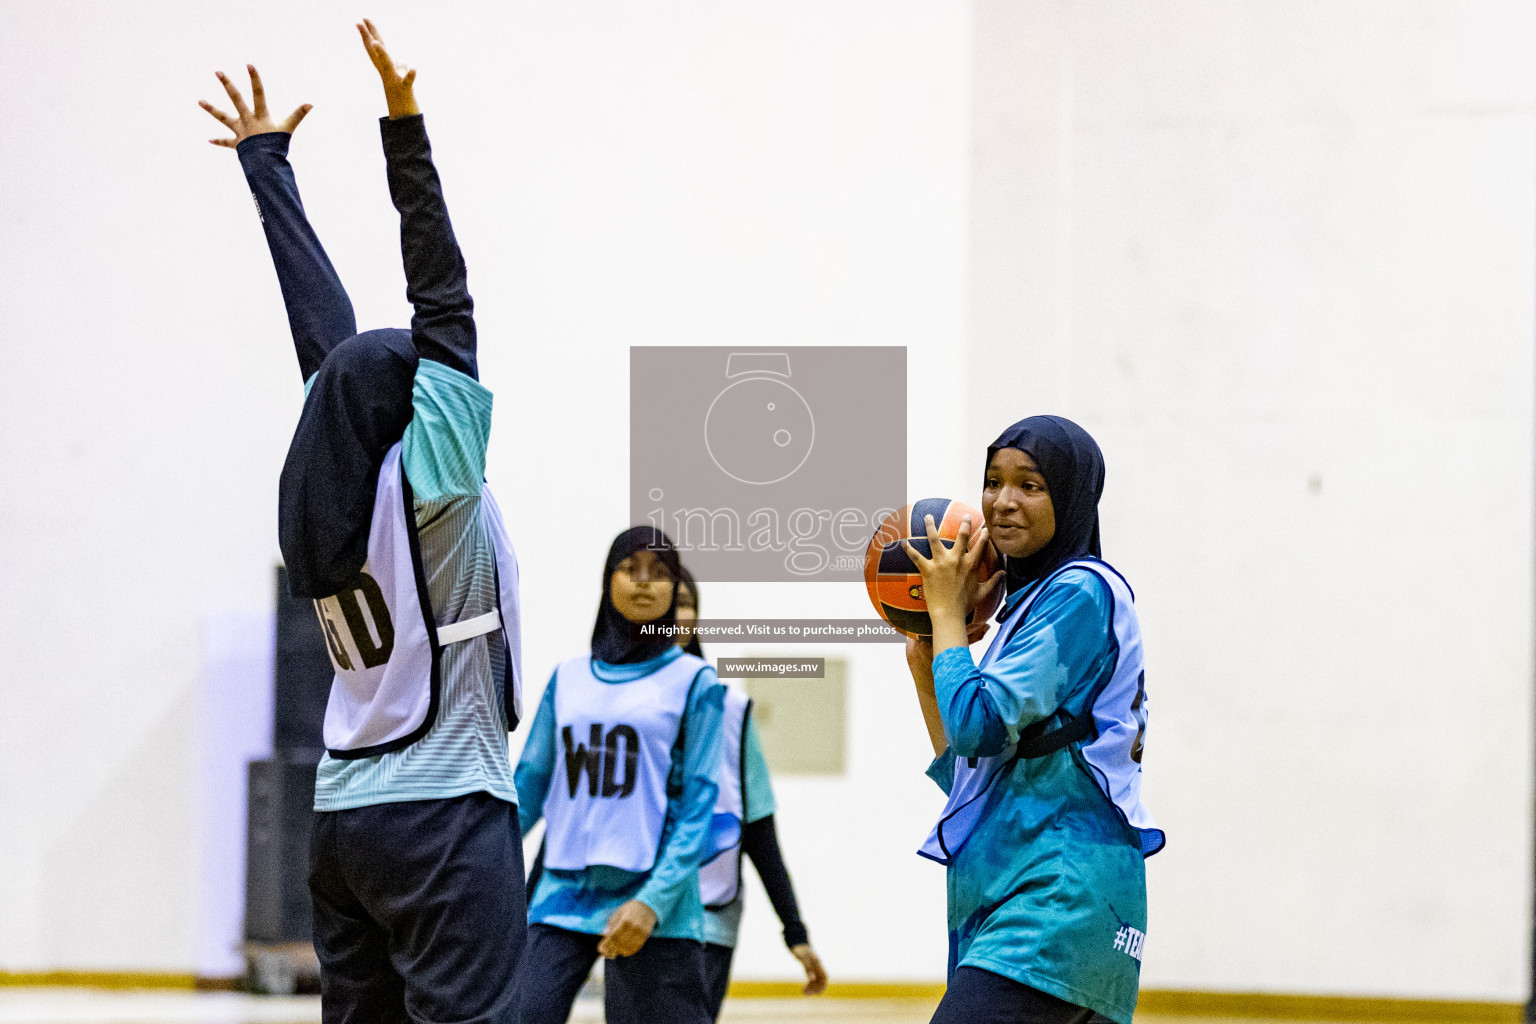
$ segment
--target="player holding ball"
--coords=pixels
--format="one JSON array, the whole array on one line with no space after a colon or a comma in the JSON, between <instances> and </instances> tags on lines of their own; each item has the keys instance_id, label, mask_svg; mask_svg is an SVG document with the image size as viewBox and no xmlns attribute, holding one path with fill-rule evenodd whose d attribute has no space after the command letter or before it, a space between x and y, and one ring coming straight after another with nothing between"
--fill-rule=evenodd
<instances>
[{"instance_id":1,"label":"player holding ball","mask_svg":"<svg viewBox=\"0 0 1536 1024\"><path fill-rule=\"evenodd\" d=\"M920 574L933 635L908 640L908 659L936 757L927 773L949 796L948 805L919 853L946 866L950 941L949 986L932 1024L1077 1024L1101 1014L1120 1024L1132 1024L1147 915L1143 859L1161 848L1165 839L1140 801L1142 743L1146 720L1140 635L1131 589L1101 557L1097 508L1105 476L1100 448L1081 426L1058 416L1035 416L1008 427L987 451L982 503L985 526L965 522L947 548L935 523L927 522L928 554L901 542ZM978 665L967 647L967 615L1004 581L1007 593L992 642ZM975 572L990 543L1005 566L988 580Z\"/></svg>"}]
</instances>

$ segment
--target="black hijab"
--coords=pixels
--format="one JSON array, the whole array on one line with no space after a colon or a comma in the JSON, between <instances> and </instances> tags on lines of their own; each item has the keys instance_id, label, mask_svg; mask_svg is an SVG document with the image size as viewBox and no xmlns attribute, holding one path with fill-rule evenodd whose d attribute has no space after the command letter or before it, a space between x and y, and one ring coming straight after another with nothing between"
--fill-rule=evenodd
<instances>
[{"instance_id":1,"label":"black hijab","mask_svg":"<svg viewBox=\"0 0 1536 1024\"><path fill-rule=\"evenodd\" d=\"M380 329L356 335L332 348L316 373L282 470L279 493L279 541L293 595L300 598L324 598L340 591L359 574L365 562L379 468L390 447L400 440L412 417L412 393L418 358L409 329Z\"/></svg>"},{"instance_id":2,"label":"black hijab","mask_svg":"<svg viewBox=\"0 0 1536 1024\"><path fill-rule=\"evenodd\" d=\"M1064 417L1044 415L1026 418L1007 428L987 449L987 466L996 452L1002 449L1015 449L1030 455L1045 478L1055 514L1055 534L1043 549L1023 558L1005 558L1008 594L1012 595L1043 578L1064 563L1087 555L1101 557L1097 504L1102 493L1105 475L1104 461L1098 445L1084 429Z\"/></svg>"},{"instance_id":3,"label":"black hijab","mask_svg":"<svg viewBox=\"0 0 1536 1024\"><path fill-rule=\"evenodd\" d=\"M700 603L699 594L697 583L691 572L684 566L680 566L679 586L685 588L692 597L696 620L698 615ZM684 652L703 659L702 648L696 632L690 635L687 645L683 645Z\"/></svg>"},{"instance_id":4,"label":"black hijab","mask_svg":"<svg viewBox=\"0 0 1536 1024\"><path fill-rule=\"evenodd\" d=\"M608 664L629 664L647 661L662 655L675 646L675 638L664 629L657 639L640 640L633 637L634 624L624 617L612 603L611 590L612 578L620 562L633 553L650 549L670 572L674 582L682 576L682 569L677 550L665 534L649 526L638 526L621 533L611 545L604 565L600 606L592 634L591 651L593 657ZM674 583L672 602L665 613L649 623L659 627L673 626L676 622L676 587Z\"/></svg>"}]
</instances>

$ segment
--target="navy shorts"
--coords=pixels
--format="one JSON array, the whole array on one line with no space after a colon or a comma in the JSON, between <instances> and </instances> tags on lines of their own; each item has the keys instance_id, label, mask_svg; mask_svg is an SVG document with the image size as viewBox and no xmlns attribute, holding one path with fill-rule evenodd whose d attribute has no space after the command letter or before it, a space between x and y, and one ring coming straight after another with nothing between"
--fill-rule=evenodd
<instances>
[{"instance_id":1,"label":"navy shorts","mask_svg":"<svg viewBox=\"0 0 1536 1024\"><path fill-rule=\"evenodd\" d=\"M482 792L450 799L394 803L316 814L311 844L309 885L314 908L315 945L321 966L323 1024L516 1024L514 979L527 932L521 837L516 806Z\"/></svg>"}]
</instances>

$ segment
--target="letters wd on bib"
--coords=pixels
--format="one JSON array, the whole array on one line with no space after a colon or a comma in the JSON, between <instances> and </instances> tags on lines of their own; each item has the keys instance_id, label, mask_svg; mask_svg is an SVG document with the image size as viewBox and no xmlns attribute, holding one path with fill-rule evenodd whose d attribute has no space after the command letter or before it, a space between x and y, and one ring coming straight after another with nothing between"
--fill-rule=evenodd
<instances>
[{"instance_id":1,"label":"letters wd on bib","mask_svg":"<svg viewBox=\"0 0 1536 1024\"><path fill-rule=\"evenodd\" d=\"M561 664L555 680L555 724L560 740L564 772L545 797L544 814L549 835L545 867L560 870L580 870L600 864L638 873L648 871L655 863L668 808L668 783L690 693L707 665L702 659L681 653L649 677L645 688L607 684L593 676L590 657L584 655ZM739 814L726 817L727 836L739 830Z\"/></svg>"}]
</instances>

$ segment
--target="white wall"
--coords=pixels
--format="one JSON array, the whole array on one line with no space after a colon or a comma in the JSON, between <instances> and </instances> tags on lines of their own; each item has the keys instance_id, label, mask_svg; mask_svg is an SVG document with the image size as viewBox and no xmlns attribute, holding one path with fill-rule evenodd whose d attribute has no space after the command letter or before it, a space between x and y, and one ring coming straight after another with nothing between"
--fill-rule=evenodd
<instances>
[{"instance_id":1,"label":"white wall","mask_svg":"<svg viewBox=\"0 0 1536 1024\"><path fill-rule=\"evenodd\" d=\"M374 120L383 104L343 4L193 7L19 3L0 10L0 96L17 97L1 147L0 400L0 684L11 712L0 721L0 970L61 968L193 971L199 898L199 628L212 615L270 608L277 475L301 398L281 301L234 156L203 142L219 128L193 104L219 95L211 71L258 63L275 107L316 103L291 151L309 213L351 293L362 328L404 323L409 315ZM586 644L604 550L627 519L627 346L651 344L907 344L916 370L959 346L963 326L968 18L963 4L864 2L483 5L427 15L421 5L382 3L370 11L400 56L422 67L418 86L478 302L483 378L498 396L489 468L521 550L531 706L554 663ZM784 779L785 839L818 940L843 976L937 975L943 963L941 880L909 855L928 813L913 812L852 888L846 859L825 852L849 841L833 794ZM903 683L886 707L889 665L860 656L851 687L865 715L853 738L858 792L884 795L881 766L924 744ZM887 914L879 878L922 882L926 940L887 957L861 941L864 914ZM712 609L783 614L788 592L708 590ZM912 442L914 463L930 464L959 441L959 424L941 423ZM917 758L895 772L903 802L934 801ZM840 614L867 614L861 587L823 588L815 597ZM962 370L954 364L920 384L958 405ZM787 953L743 954L744 973L785 969Z\"/></svg>"},{"instance_id":2,"label":"white wall","mask_svg":"<svg viewBox=\"0 0 1536 1024\"><path fill-rule=\"evenodd\" d=\"M479 307L483 377L498 395L489 469L523 556L530 705L553 663L584 644L606 541L625 524L629 344L906 344L911 356L910 492L974 495L983 445L1015 417L1052 408L1082 420L1106 449L1106 552L1136 583L1148 636L1153 706L1147 794L1172 841L1153 862L1146 985L1523 999L1529 924L1533 184L1536 172L1531 10L1516 2L1220 3L669 3L376 6L370 13L414 64ZM373 119L382 105L342 5L281 3L264 9L12 3L0 10L0 94L9 98L0 176L0 698L0 969L194 969L198 902L199 629L213 615L269 609L277 474L301 397L275 281L232 154L202 143L217 128L192 102L218 92L210 71L257 61L276 105L317 103L292 150L308 208L368 327L404 323L408 311ZM911 855L940 803L898 648L852 647L850 773L845 781L779 778L781 832L813 936L837 978L940 978L945 954L941 871ZM709 614L866 614L860 587L709 586ZM766 901L755 891L738 962L741 977L793 976Z\"/></svg>"},{"instance_id":3,"label":"white wall","mask_svg":"<svg viewBox=\"0 0 1536 1024\"><path fill-rule=\"evenodd\" d=\"M1131 577L1147 634L1151 724L1146 765L1148 798L1171 840L1149 864L1150 920L1145 986L1524 999L1530 970L1532 313L1536 152L1536 17L1529 3L978 3L970 337L971 450L1023 412L1062 410L1094 431L1109 461L1103 524L1106 554Z\"/></svg>"},{"instance_id":4,"label":"white wall","mask_svg":"<svg viewBox=\"0 0 1536 1024\"><path fill-rule=\"evenodd\" d=\"M555 663L587 644L607 542L626 523L621 464L627 450L627 345L691 343L906 345L912 408L926 396L947 410L959 404L963 371L953 357L963 343L969 19L963 4L699 5L644 29L614 6L602 20L541 14L542 43L511 88L521 100L502 144L517 182L503 229L479 248L516 290L503 310L481 313L485 333L544 342L484 361L517 391L520 374L561 383L560 396L502 400L490 454L492 482L530 477L557 503L557 527L579 542L530 542L550 530L550 515L532 506L511 514L523 561L530 709ZM846 780L776 779L782 842L813 937L832 970L849 979L941 978L946 954L942 872L913 854L943 798L922 774L927 744L899 647L834 648L851 659L849 773ZM862 585L704 585L707 615L868 616ZM759 889L738 957L737 977L789 977L798 972ZM944 461L960 441L959 421L908 433L913 492L952 493L960 484ZM559 443L517 446L517 437L561 437ZM711 658L742 649L715 644Z\"/></svg>"}]
</instances>

